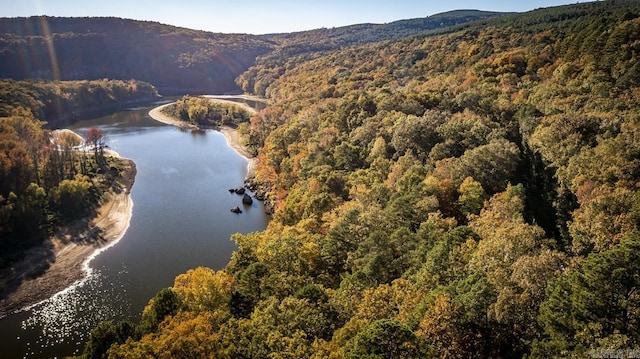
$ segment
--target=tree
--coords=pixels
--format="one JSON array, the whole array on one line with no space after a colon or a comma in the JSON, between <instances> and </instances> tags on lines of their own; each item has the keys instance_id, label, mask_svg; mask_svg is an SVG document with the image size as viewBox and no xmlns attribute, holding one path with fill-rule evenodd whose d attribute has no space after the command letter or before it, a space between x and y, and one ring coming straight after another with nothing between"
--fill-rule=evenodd
<instances>
[{"instance_id":1,"label":"tree","mask_svg":"<svg viewBox=\"0 0 640 359\"><path fill-rule=\"evenodd\" d=\"M470 215L479 215L482 208L487 197L486 193L479 182L475 181L472 177L466 177L460 185L458 190L459 194L458 202L461 214L466 218Z\"/></svg>"},{"instance_id":2,"label":"tree","mask_svg":"<svg viewBox=\"0 0 640 359\"><path fill-rule=\"evenodd\" d=\"M447 358L461 355L465 352L462 347L463 343L460 332L463 328L458 321L459 309L452 301L450 295L446 294L435 294L435 297L429 305L423 316L416 334L429 345L432 346L435 356Z\"/></svg>"},{"instance_id":3,"label":"tree","mask_svg":"<svg viewBox=\"0 0 640 359\"><path fill-rule=\"evenodd\" d=\"M494 335L498 342L493 343L503 355L520 355L525 352L531 338L537 331L532 318L541 300L544 283L557 274L564 264L562 260L563 256L546 251L542 255L538 255L545 245L545 233L540 227L526 223L523 218L524 204L524 190L522 186L508 186L505 192L494 195L489 201L478 217L472 219L469 225L481 238L468 263L468 270L484 274L497 296L488 311L488 318L500 324L492 329L500 333ZM542 282L538 285L534 285L528 280L529 276L537 278Z\"/></svg>"},{"instance_id":4,"label":"tree","mask_svg":"<svg viewBox=\"0 0 640 359\"><path fill-rule=\"evenodd\" d=\"M573 240L573 252L585 255L592 251L597 252L614 248L621 239L637 228L630 215L634 200L635 193L624 186L598 185L597 183L589 182L580 187L578 193L578 200L581 206L573 212L573 221L569 223L568 227Z\"/></svg>"},{"instance_id":5,"label":"tree","mask_svg":"<svg viewBox=\"0 0 640 359\"><path fill-rule=\"evenodd\" d=\"M374 322L357 334L345 351L345 358L368 358L372 359L401 358L420 358L422 355L415 335L409 328L394 320L390 319L382 319Z\"/></svg>"},{"instance_id":6,"label":"tree","mask_svg":"<svg viewBox=\"0 0 640 359\"><path fill-rule=\"evenodd\" d=\"M202 267L198 267L176 277L172 291L181 299L181 304L193 312L208 311L214 311L221 307L227 309L231 294L233 290L235 282L232 276L223 271L214 271L208 268Z\"/></svg>"},{"instance_id":7,"label":"tree","mask_svg":"<svg viewBox=\"0 0 640 359\"><path fill-rule=\"evenodd\" d=\"M640 232L634 232L622 240L618 246L610 250L589 254L583 262L552 282L547 290L548 299L541 305L539 320L549 338L541 344L542 348L568 351L580 355L590 349L636 349L640 342Z\"/></svg>"},{"instance_id":8,"label":"tree","mask_svg":"<svg viewBox=\"0 0 640 359\"><path fill-rule=\"evenodd\" d=\"M508 279L511 266L522 256L530 253L540 248L543 243L544 232L540 227L528 224L524 220L523 216L524 206L524 190L522 185L508 186L506 191L493 196L486 207L479 216L471 220L469 225L481 238L469 264L471 269L487 273L489 282L499 290L505 285Z\"/></svg>"},{"instance_id":9,"label":"tree","mask_svg":"<svg viewBox=\"0 0 640 359\"><path fill-rule=\"evenodd\" d=\"M598 126L602 121L597 118L573 113L545 117L542 124L538 126L532 136L531 143L543 156L546 160L557 168L562 168L568 164L570 158L578 154L582 147L593 145L599 129Z\"/></svg>"},{"instance_id":10,"label":"tree","mask_svg":"<svg viewBox=\"0 0 640 359\"><path fill-rule=\"evenodd\" d=\"M345 170L351 172L363 166L364 162L361 157L360 148L351 144L347 142L343 142L335 148L333 156L337 169Z\"/></svg>"},{"instance_id":11,"label":"tree","mask_svg":"<svg viewBox=\"0 0 640 359\"><path fill-rule=\"evenodd\" d=\"M399 118L394 125L391 144L396 150L398 156L403 156L410 148L420 160L425 161L430 151L441 140L435 129L446 121L445 114L432 110L426 112L421 118L414 115L406 115Z\"/></svg>"},{"instance_id":12,"label":"tree","mask_svg":"<svg viewBox=\"0 0 640 359\"><path fill-rule=\"evenodd\" d=\"M111 347L107 353L109 358L147 358L151 357L158 358L232 358L234 343L226 340L218 331L220 322L226 318L218 316L217 313L206 312L200 313L180 312L169 320L165 321L162 326L162 330L156 332L148 333L138 340L127 340Z\"/></svg>"},{"instance_id":13,"label":"tree","mask_svg":"<svg viewBox=\"0 0 640 359\"><path fill-rule=\"evenodd\" d=\"M49 192L50 201L63 218L69 219L86 214L90 207L90 191L93 186L93 184L87 176L77 174L74 179L64 180L56 187Z\"/></svg>"},{"instance_id":14,"label":"tree","mask_svg":"<svg viewBox=\"0 0 640 359\"><path fill-rule=\"evenodd\" d=\"M454 114L448 121L442 123L435 129L441 141L430 155L431 160L438 160L450 157L459 157L466 151L488 143L492 140L499 139L502 131L497 123L493 122L487 117L480 116L466 108L463 112Z\"/></svg>"},{"instance_id":15,"label":"tree","mask_svg":"<svg viewBox=\"0 0 640 359\"><path fill-rule=\"evenodd\" d=\"M170 288L164 288L155 295L150 301L143 311L142 315L142 319L139 327L142 333L148 333L156 331L159 325L166 317L176 315L182 304L182 300L178 294Z\"/></svg>"},{"instance_id":16,"label":"tree","mask_svg":"<svg viewBox=\"0 0 640 359\"><path fill-rule=\"evenodd\" d=\"M95 127L91 127L87 132L85 136L86 140L94 150L94 154L96 163L101 169L106 165L106 161L104 155L104 150L106 143L106 139L101 129Z\"/></svg>"},{"instance_id":17,"label":"tree","mask_svg":"<svg viewBox=\"0 0 640 359\"><path fill-rule=\"evenodd\" d=\"M135 332L135 326L129 322L123 322L116 324L109 321L106 321L101 323L91 331L89 339L83 351L82 358L93 359L108 358L108 349L115 344L122 344L129 338L137 339L137 336Z\"/></svg>"},{"instance_id":18,"label":"tree","mask_svg":"<svg viewBox=\"0 0 640 359\"><path fill-rule=\"evenodd\" d=\"M493 287L489 283L485 274L480 272L476 272L456 282L455 295L452 301L454 306L460 310L456 320L457 331L461 337L455 342L463 346L464 352L471 353L482 353L481 356L490 357L492 353L497 353L500 349L496 343L495 337L501 335L498 331L494 329L495 324L490 316L490 311L491 305L496 301L496 293ZM442 348L445 350L452 350L449 348Z\"/></svg>"},{"instance_id":19,"label":"tree","mask_svg":"<svg viewBox=\"0 0 640 359\"><path fill-rule=\"evenodd\" d=\"M450 159L436 162L436 173L440 172L444 175L448 175L457 185L462 183L466 177L471 177L480 183L483 189L490 193L496 193L504 190L509 182L513 180L520 160L520 152L517 146L513 143L503 139L499 139L478 147L468 150L459 159Z\"/></svg>"}]
</instances>

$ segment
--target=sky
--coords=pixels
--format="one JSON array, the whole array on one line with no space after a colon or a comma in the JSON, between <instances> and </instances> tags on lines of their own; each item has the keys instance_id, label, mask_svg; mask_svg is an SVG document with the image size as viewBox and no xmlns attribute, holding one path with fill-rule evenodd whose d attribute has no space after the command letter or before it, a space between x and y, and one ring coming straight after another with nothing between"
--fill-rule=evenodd
<instances>
[{"instance_id":1,"label":"sky","mask_svg":"<svg viewBox=\"0 0 640 359\"><path fill-rule=\"evenodd\" d=\"M104 16L153 21L165 24L212 32L261 34L302 31L311 29L336 27L364 23L386 23L398 20L424 17L447 11L461 9L472 9L509 12L523 12L539 8L575 3L585 1L549 0L399 0L264 0L152 0L0 0L0 17L17 17L39 15L63 17L93 17Z\"/></svg>"}]
</instances>

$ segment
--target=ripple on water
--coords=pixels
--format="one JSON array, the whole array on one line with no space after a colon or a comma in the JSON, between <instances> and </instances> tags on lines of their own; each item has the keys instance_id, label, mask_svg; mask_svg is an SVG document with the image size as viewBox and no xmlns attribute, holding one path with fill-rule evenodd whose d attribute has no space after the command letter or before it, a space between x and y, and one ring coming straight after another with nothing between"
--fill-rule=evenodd
<instances>
[{"instance_id":1,"label":"ripple on water","mask_svg":"<svg viewBox=\"0 0 640 359\"><path fill-rule=\"evenodd\" d=\"M73 351L70 355L79 355L85 343L88 339L90 331L102 321L111 320L116 321L130 311L130 304L126 295L126 284L120 280L126 272L126 268L117 273L117 277L110 279L111 283L107 283L107 278L98 270L93 270L90 275L83 280L31 308L31 315L21 323L21 330L39 332L37 339L27 343L28 350L23 357L40 356L55 348L64 346ZM24 335L24 337L37 337Z\"/></svg>"}]
</instances>

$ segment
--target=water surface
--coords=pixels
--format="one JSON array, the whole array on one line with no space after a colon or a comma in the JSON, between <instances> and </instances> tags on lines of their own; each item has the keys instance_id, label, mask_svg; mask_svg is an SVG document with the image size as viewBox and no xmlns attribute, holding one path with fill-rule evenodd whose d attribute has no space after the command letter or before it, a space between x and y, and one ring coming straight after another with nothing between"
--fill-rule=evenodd
<instances>
[{"instance_id":1,"label":"water surface","mask_svg":"<svg viewBox=\"0 0 640 359\"><path fill-rule=\"evenodd\" d=\"M75 287L70 288L29 310L0 320L0 337L3 358L47 358L78 354L88 336L88 331L101 321L126 319L137 322L141 311L152 296L162 288L172 286L175 276L200 265L222 270L236 245L229 239L234 232L247 233L265 229L268 220L261 203L255 200L252 206L242 205L241 196L230 193L227 189L241 186L246 175L248 161L226 145L225 137L216 131L190 132L156 122L148 116L148 108L120 112L94 120L80 122L70 128L81 134L94 125L106 133L108 146L122 156L135 160L138 172L131 194L134 205L130 226L121 240L91 261L92 275ZM243 214L230 213L229 208L237 205L243 209Z\"/></svg>"}]
</instances>

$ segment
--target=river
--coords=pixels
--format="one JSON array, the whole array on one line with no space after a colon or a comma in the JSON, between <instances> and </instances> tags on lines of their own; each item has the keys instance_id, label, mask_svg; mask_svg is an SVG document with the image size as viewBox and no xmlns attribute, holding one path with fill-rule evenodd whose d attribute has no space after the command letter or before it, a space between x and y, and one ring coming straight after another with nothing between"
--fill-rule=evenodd
<instances>
[{"instance_id":1,"label":"river","mask_svg":"<svg viewBox=\"0 0 640 359\"><path fill-rule=\"evenodd\" d=\"M268 219L261 202L255 201L252 206L242 206L241 196L231 193L227 189L241 186L246 175L248 161L228 146L223 135L215 131L186 131L157 122L148 116L149 108L140 108L120 112L92 120L82 121L69 128L81 134L91 127L98 127L106 134L109 147L124 157L133 159L137 166L137 175L131 194L134 205L130 226L121 240L97 256L89 263L91 274L84 281L25 311L0 319L0 341L2 345L1 358L49 358L80 354L89 331L101 321L125 319L138 322L142 310L150 298L161 289L172 285L175 276L200 265L222 270L236 246L230 239L232 234L260 231L267 227ZM236 205L244 209L242 214L230 213L229 208Z\"/></svg>"}]
</instances>

